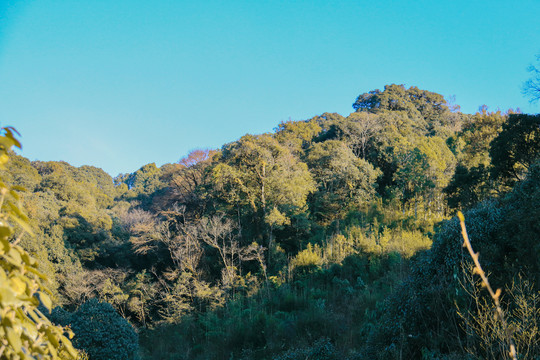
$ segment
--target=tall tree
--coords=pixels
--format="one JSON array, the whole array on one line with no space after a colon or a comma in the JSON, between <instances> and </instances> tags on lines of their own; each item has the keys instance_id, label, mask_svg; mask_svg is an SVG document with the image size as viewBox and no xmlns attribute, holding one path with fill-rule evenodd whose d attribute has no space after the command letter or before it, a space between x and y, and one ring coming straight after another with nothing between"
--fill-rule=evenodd
<instances>
[{"instance_id":1,"label":"tall tree","mask_svg":"<svg viewBox=\"0 0 540 360\"><path fill-rule=\"evenodd\" d=\"M306 164L302 162L293 154L289 148L282 145L273 137L267 133L259 136L247 135L233 143L224 146L221 156L212 170L212 189L216 198L232 215L236 214L239 221L244 218L251 223L252 236L256 237L265 234L270 249L272 241L272 228L276 225L276 219L282 219L281 224L290 223L291 216L304 212L308 194L315 190L315 184ZM250 224L241 223L240 229L247 229L244 225Z\"/></svg>"},{"instance_id":2,"label":"tall tree","mask_svg":"<svg viewBox=\"0 0 540 360\"><path fill-rule=\"evenodd\" d=\"M446 104L446 101L442 95L413 87L406 89L404 85L399 85L393 84L391 85L386 85L384 91L376 90L359 95L352 107L357 111L363 111L376 112L384 110L397 111L406 111L411 115L415 117L421 117L425 119L432 119L449 110Z\"/></svg>"},{"instance_id":3,"label":"tall tree","mask_svg":"<svg viewBox=\"0 0 540 360\"><path fill-rule=\"evenodd\" d=\"M300 209L305 206L307 195L314 190L314 183L306 165L298 160L289 150L268 134L258 136L246 135L238 141L225 146L220 160L213 170L214 181L219 195L225 199L234 201L242 205L249 205L254 212L261 210L265 214L273 207ZM235 196L234 200L230 196Z\"/></svg>"},{"instance_id":4,"label":"tall tree","mask_svg":"<svg viewBox=\"0 0 540 360\"><path fill-rule=\"evenodd\" d=\"M474 205L492 195L497 191L497 186L489 175L491 163L490 150L491 142L502 130L503 124L508 120L508 115L500 112L489 112L486 107L481 107L480 111L466 119L460 132L448 141L458 161L455 173L445 191L448 196L448 205L453 208L466 208Z\"/></svg>"},{"instance_id":5,"label":"tall tree","mask_svg":"<svg viewBox=\"0 0 540 360\"><path fill-rule=\"evenodd\" d=\"M489 166L491 160L489 155L490 145L493 140L502 130L503 124L508 120L508 115L499 111L493 112L489 112L486 107L482 107L479 112L464 121L461 131L457 134L457 138L456 142L459 143L456 149L456 155L461 164L469 168L476 167L480 165Z\"/></svg>"},{"instance_id":6,"label":"tall tree","mask_svg":"<svg viewBox=\"0 0 540 360\"><path fill-rule=\"evenodd\" d=\"M365 160L357 158L346 144L337 140L329 140L324 142L315 144L309 149L307 160L311 171L318 185L318 190L312 195L312 210L317 219L326 225L337 219L341 218L348 211L364 203L368 202L374 197L376 180L380 172Z\"/></svg>"}]
</instances>

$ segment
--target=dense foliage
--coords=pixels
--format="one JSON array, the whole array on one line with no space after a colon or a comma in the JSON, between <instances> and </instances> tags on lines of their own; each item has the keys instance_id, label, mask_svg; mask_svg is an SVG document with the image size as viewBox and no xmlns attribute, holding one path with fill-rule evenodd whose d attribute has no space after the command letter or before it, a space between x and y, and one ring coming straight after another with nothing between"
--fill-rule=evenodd
<instances>
[{"instance_id":1,"label":"dense foliage","mask_svg":"<svg viewBox=\"0 0 540 360\"><path fill-rule=\"evenodd\" d=\"M540 116L489 111L484 106L476 115L462 114L439 94L401 85L390 85L358 96L350 116L326 113L304 121L281 122L273 133L245 136L216 150L195 150L175 164L148 164L131 174L122 174L113 179L100 169L89 166L76 168L64 162L32 162L16 154L2 176L8 185L23 185L29 190L22 197L35 238L23 238L20 244L39 260L40 270L52 279L51 288L58 306L55 321L73 326L75 341L93 359L130 359L140 355L144 359L413 359L500 358L502 354L488 315L491 309L469 273L457 222L451 218L457 208L465 211L471 238L496 286L511 289L503 300L518 338L536 341L516 341L523 359L537 353L540 313L538 306L539 263L540 175ZM140 346L131 325L138 331Z\"/></svg>"},{"instance_id":2,"label":"dense foliage","mask_svg":"<svg viewBox=\"0 0 540 360\"><path fill-rule=\"evenodd\" d=\"M138 337L132 326L123 318L121 317L111 305L105 302L100 302L94 298L82 304L74 313L69 313L59 308L53 311L51 318L54 322L64 325L69 325L77 335L74 342L78 349L84 350L90 359L103 360L126 360L138 358Z\"/></svg>"}]
</instances>

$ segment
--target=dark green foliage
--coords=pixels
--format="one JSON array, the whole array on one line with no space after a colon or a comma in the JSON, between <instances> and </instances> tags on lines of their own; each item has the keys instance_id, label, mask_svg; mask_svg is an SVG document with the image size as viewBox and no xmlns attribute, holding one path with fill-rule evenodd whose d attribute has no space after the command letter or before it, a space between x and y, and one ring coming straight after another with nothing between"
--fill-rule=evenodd
<instances>
[{"instance_id":1,"label":"dark green foliage","mask_svg":"<svg viewBox=\"0 0 540 360\"><path fill-rule=\"evenodd\" d=\"M540 233L540 161L537 161L530 166L526 179L518 184L503 200L504 208L504 221L497 235L500 252L499 256L495 258L500 262L500 269L504 270L503 275L507 278L518 270L537 285L540 285L540 243L537 238Z\"/></svg>"},{"instance_id":2,"label":"dark green foliage","mask_svg":"<svg viewBox=\"0 0 540 360\"><path fill-rule=\"evenodd\" d=\"M157 195L161 195L161 190L165 188L168 184L162 181L163 168L158 168L155 163L151 163L145 165L133 173L129 174L121 174L114 179L114 184L120 189L122 184L128 187L122 191L122 198L131 201L137 201L140 207L147 209L151 206L155 196ZM166 165L164 165L164 169L168 169Z\"/></svg>"},{"instance_id":3,"label":"dark green foliage","mask_svg":"<svg viewBox=\"0 0 540 360\"><path fill-rule=\"evenodd\" d=\"M490 151L490 155L493 163L492 176L497 179L500 179L508 185L511 185L518 181L523 179L532 163L540 157L540 115L515 114L511 114L508 120L503 126L502 132L493 141Z\"/></svg>"},{"instance_id":4,"label":"dark green foliage","mask_svg":"<svg viewBox=\"0 0 540 360\"><path fill-rule=\"evenodd\" d=\"M394 84L385 86L384 91L376 90L359 95L352 107L357 111L367 111L376 113L383 111L404 111L412 118L426 120L426 127L430 123L432 129L436 123L444 124L446 122L444 118L449 116L449 110L446 101L442 95L413 87L406 89L404 85L397 85Z\"/></svg>"},{"instance_id":5,"label":"dark green foliage","mask_svg":"<svg viewBox=\"0 0 540 360\"><path fill-rule=\"evenodd\" d=\"M464 121L461 131L455 137L449 138L447 142L458 159L458 163L452 179L444 191L448 196L448 205L455 209L459 208L463 209L471 207L496 194L499 189L499 182L490 176L490 172L492 161L490 157L490 144L502 130L503 125L507 120L508 116L499 112L490 112L484 107L481 112L477 113Z\"/></svg>"},{"instance_id":6,"label":"dark green foliage","mask_svg":"<svg viewBox=\"0 0 540 360\"><path fill-rule=\"evenodd\" d=\"M288 350L286 353L276 357L274 357L274 360L302 360L306 359L321 360L333 360L342 359L342 357L338 355L332 343L328 339L322 338L317 341L311 346L292 350Z\"/></svg>"},{"instance_id":7,"label":"dark green foliage","mask_svg":"<svg viewBox=\"0 0 540 360\"><path fill-rule=\"evenodd\" d=\"M489 170L482 164L480 165L469 169L463 165L459 165L457 166L453 177L450 183L445 189L445 191L448 195L448 203L449 207L457 209L461 208L464 209L475 205L484 199L486 199L492 190L489 186Z\"/></svg>"},{"instance_id":8,"label":"dark green foliage","mask_svg":"<svg viewBox=\"0 0 540 360\"><path fill-rule=\"evenodd\" d=\"M445 352L456 349L460 344L461 331L454 303L463 294L458 279L461 272L461 263L467 259L461 246L460 230L456 219L445 223L438 231L431 250L418 255L410 266L411 274L406 280L386 301L379 325L371 335L368 344L368 351L373 357L384 349L387 356L401 351L406 358L418 358L422 348L443 350ZM482 258L490 259L497 254L497 247L490 241L500 228L501 214L495 204L487 203L466 213L472 244L482 253ZM494 262L486 262L487 268L495 268Z\"/></svg>"},{"instance_id":9,"label":"dark green foliage","mask_svg":"<svg viewBox=\"0 0 540 360\"><path fill-rule=\"evenodd\" d=\"M423 348L441 350L445 352L460 350L459 345L464 339L464 335L459 325L460 321L453 303L457 302L463 307L467 306L468 297L458 280L462 278L462 263L469 261L461 246L462 242L456 218L443 224L437 233L432 249L424 254L419 255L411 266L411 275L402 286L387 301L380 326L370 339L370 348L374 353L382 349L399 349L410 358L419 356L419 350ZM538 225L540 201L540 173L538 164L533 164L525 180L517 185L512 192L499 201L485 202L465 213L469 235L474 248L480 253L483 266L491 273L490 280L496 288L512 283L515 276L520 273L538 285L540 267L538 237L540 229Z\"/></svg>"},{"instance_id":10,"label":"dark green foliage","mask_svg":"<svg viewBox=\"0 0 540 360\"><path fill-rule=\"evenodd\" d=\"M398 160L400 165L393 176L396 184L403 192L403 199L406 201L413 199L417 196L426 192L431 188L436 187L429 175L429 164L427 156L421 152L419 148L415 148L402 155Z\"/></svg>"},{"instance_id":11,"label":"dark green foliage","mask_svg":"<svg viewBox=\"0 0 540 360\"><path fill-rule=\"evenodd\" d=\"M118 314L116 310L109 303L101 303L96 299L90 299L79 307L74 313L70 314L60 309L55 309L51 317L52 321L65 325L69 325L76 335L74 339L74 343L76 347L85 351L92 360L132 360L138 358L139 345L138 344L138 335L130 324Z\"/></svg>"}]
</instances>

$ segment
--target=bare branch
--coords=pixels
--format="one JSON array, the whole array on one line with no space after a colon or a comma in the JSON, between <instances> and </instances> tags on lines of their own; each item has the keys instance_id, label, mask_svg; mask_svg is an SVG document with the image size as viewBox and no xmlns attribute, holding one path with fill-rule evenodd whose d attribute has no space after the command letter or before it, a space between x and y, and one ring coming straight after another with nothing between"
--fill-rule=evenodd
<instances>
[{"instance_id":1,"label":"bare branch","mask_svg":"<svg viewBox=\"0 0 540 360\"><path fill-rule=\"evenodd\" d=\"M473 260L475 265L473 273L478 274L482 280L482 285L486 287L496 306L496 312L501 322L506 336L506 340L510 349L510 355L513 360L517 360L516 348L512 337L512 333L507 324L505 318L504 313L500 305L501 288L494 292L489 283L489 281L479 262L479 253L475 253L470 242L466 229L464 215L460 212L458 212L458 217L460 221L464 242L463 246L467 248Z\"/></svg>"}]
</instances>

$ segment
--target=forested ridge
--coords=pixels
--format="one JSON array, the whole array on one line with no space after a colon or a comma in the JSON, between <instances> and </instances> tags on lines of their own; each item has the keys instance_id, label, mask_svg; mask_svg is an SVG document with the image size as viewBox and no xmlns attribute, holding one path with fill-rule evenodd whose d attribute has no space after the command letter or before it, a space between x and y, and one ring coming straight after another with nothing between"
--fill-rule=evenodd
<instances>
[{"instance_id":1,"label":"forested ridge","mask_svg":"<svg viewBox=\"0 0 540 360\"><path fill-rule=\"evenodd\" d=\"M540 116L481 108L474 114L465 114L437 93L401 85L390 85L358 96L348 117L328 112L304 121L281 122L272 133L245 136L218 149L196 149L177 162L158 167L151 162L132 173L112 177L99 168L54 161L31 161L13 152L0 177L7 186L25 187L20 199L34 236L21 237L20 245L37 259L40 271L47 276L55 309L43 312L57 325L70 326L75 335L73 345L92 359L509 359L503 331L493 314L493 306L472 273L471 261L464 250L456 210L464 212L472 243L495 288L503 288L503 303L521 359L538 359L540 348Z\"/></svg>"}]
</instances>

